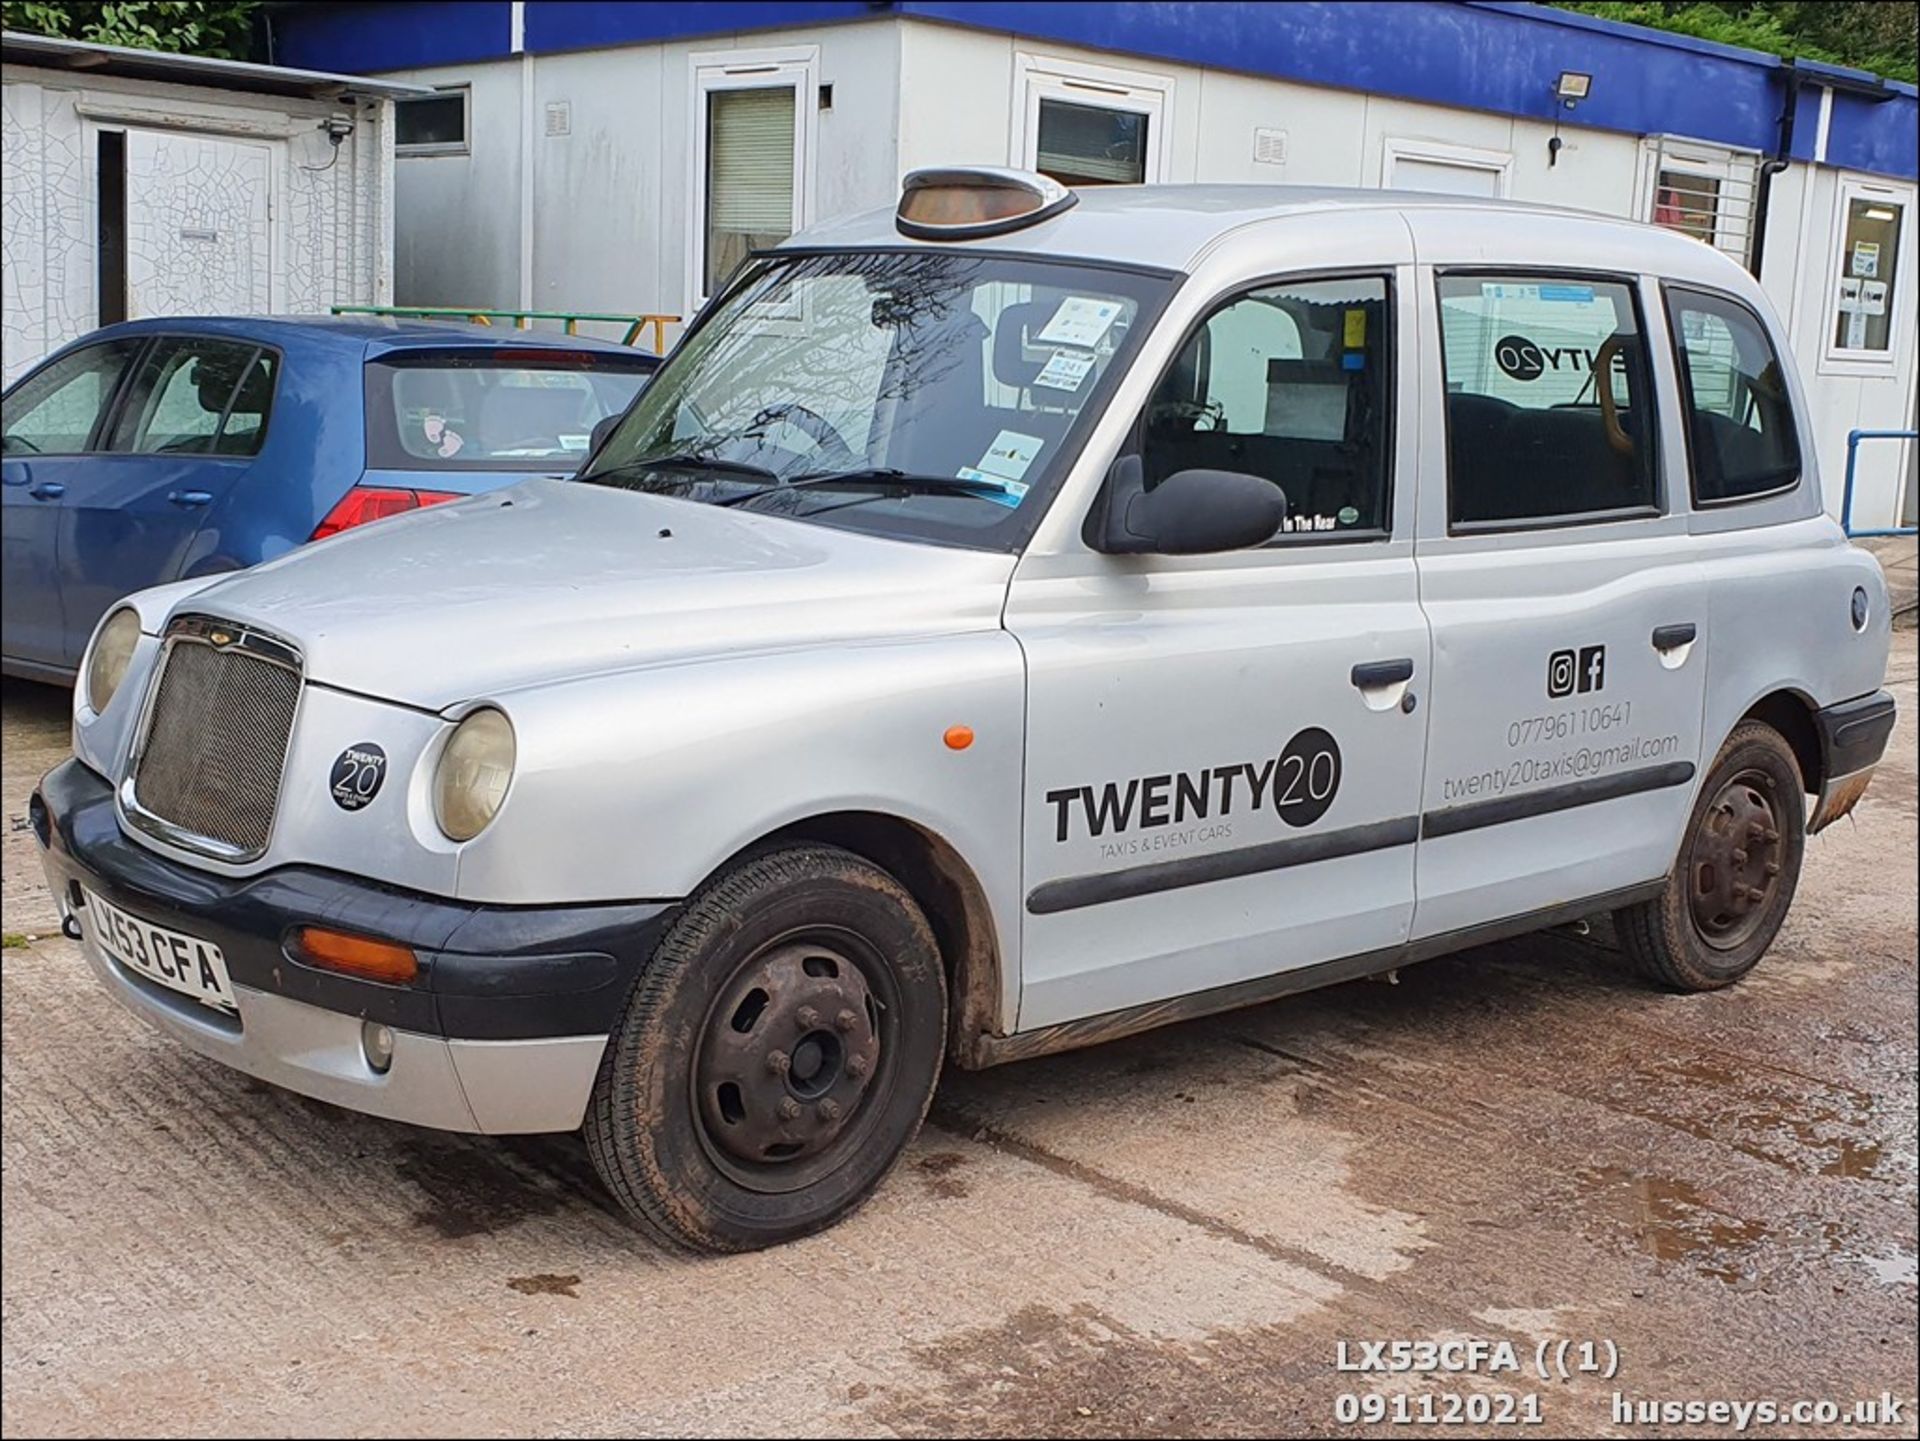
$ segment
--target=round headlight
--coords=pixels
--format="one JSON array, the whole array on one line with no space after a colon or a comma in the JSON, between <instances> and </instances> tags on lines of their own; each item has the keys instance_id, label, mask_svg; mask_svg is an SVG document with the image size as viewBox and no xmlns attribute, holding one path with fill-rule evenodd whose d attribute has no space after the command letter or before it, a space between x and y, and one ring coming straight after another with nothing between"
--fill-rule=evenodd
<instances>
[{"instance_id":1,"label":"round headlight","mask_svg":"<svg viewBox=\"0 0 1920 1441\"><path fill-rule=\"evenodd\" d=\"M93 643L86 676L86 697L91 708L97 714L103 713L124 678L141 632L136 611L124 607L115 611L102 626Z\"/></svg>"},{"instance_id":2,"label":"round headlight","mask_svg":"<svg viewBox=\"0 0 1920 1441\"><path fill-rule=\"evenodd\" d=\"M467 716L458 726L443 751L435 775L433 799L436 822L444 834L456 842L472 839L490 823L505 797L515 763L515 744L511 725L500 711L482 708Z\"/></svg>"}]
</instances>

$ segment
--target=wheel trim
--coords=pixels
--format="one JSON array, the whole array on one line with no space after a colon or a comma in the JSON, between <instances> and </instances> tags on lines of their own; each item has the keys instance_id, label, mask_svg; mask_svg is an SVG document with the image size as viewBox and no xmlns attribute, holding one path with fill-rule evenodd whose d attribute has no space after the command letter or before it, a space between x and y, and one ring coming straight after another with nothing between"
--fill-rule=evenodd
<instances>
[{"instance_id":1,"label":"wheel trim","mask_svg":"<svg viewBox=\"0 0 1920 1441\"><path fill-rule=\"evenodd\" d=\"M1782 830L1777 804L1777 781L1758 770L1745 770L1728 779L1699 820L1688 854L1688 902L1692 923L1703 943L1716 950L1734 950L1747 942L1763 925L1782 873Z\"/></svg>"},{"instance_id":2,"label":"wheel trim","mask_svg":"<svg viewBox=\"0 0 1920 1441\"><path fill-rule=\"evenodd\" d=\"M740 964L717 992L704 1020L692 1065L694 1122L702 1147L719 1170L747 1190L772 1194L802 1189L835 1170L862 1147L890 1088L897 1010L892 971L869 943L851 931L820 929L788 933L762 946Z\"/></svg>"}]
</instances>

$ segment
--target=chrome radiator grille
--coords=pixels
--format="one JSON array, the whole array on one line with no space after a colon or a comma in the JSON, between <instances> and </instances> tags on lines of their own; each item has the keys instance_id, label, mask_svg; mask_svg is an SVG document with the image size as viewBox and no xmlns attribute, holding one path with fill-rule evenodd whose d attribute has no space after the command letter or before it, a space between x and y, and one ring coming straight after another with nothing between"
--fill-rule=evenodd
<instances>
[{"instance_id":1,"label":"chrome radiator grille","mask_svg":"<svg viewBox=\"0 0 1920 1441\"><path fill-rule=\"evenodd\" d=\"M248 859L266 850L301 684L297 656L280 641L199 617L186 617L169 626L166 653L133 770L127 810L129 819L166 839L228 859Z\"/></svg>"}]
</instances>

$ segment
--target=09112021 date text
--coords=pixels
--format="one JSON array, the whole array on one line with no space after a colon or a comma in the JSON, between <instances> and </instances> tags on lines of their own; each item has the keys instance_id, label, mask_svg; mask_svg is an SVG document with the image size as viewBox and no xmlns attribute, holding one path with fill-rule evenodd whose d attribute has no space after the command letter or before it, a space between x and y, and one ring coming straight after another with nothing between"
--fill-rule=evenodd
<instances>
[{"instance_id":1,"label":"09112021 date text","mask_svg":"<svg viewBox=\"0 0 1920 1441\"><path fill-rule=\"evenodd\" d=\"M1342 1393L1335 1397L1334 1419L1337 1424L1473 1426L1538 1426L1544 1422L1540 1395L1507 1391L1441 1392Z\"/></svg>"}]
</instances>

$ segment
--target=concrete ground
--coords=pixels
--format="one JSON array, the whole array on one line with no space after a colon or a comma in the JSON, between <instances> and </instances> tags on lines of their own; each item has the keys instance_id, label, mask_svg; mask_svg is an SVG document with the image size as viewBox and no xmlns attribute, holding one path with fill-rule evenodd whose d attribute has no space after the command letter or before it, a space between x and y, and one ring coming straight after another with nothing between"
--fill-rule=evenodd
<instances>
[{"instance_id":1,"label":"concrete ground","mask_svg":"<svg viewBox=\"0 0 1920 1441\"><path fill-rule=\"evenodd\" d=\"M1787 931L1757 973L1733 991L1691 998L1655 992L1627 972L1604 929L1515 940L1406 971L1397 986L1364 982L1059 1058L944 1081L927 1131L872 1205L832 1233L771 1253L709 1262L667 1258L643 1245L610 1206L576 1138L462 1139L364 1118L268 1089L161 1040L108 1001L55 930L23 817L32 779L65 751L65 697L10 684L4 698L4 1430L7 1435L383 1433L502 1434L1406 1434L1407 1427L1338 1425L1342 1394L1445 1407L1448 1395L1538 1397L1545 1434L1663 1434L1614 1421L1613 1400L1857 1400L1892 1393L1906 1408L1894 1426L1776 1426L1772 1435L1916 1434L1916 649L1911 629L1898 636L1889 681L1903 708L1890 759L1856 817L1815 841ZM1510 1342L1529 1366L1540 1340L1613 1343L1619 1378L1389 1377L1336 1370L1337 1342L1464 1337Z\"/></svg>"}]
</instances>

